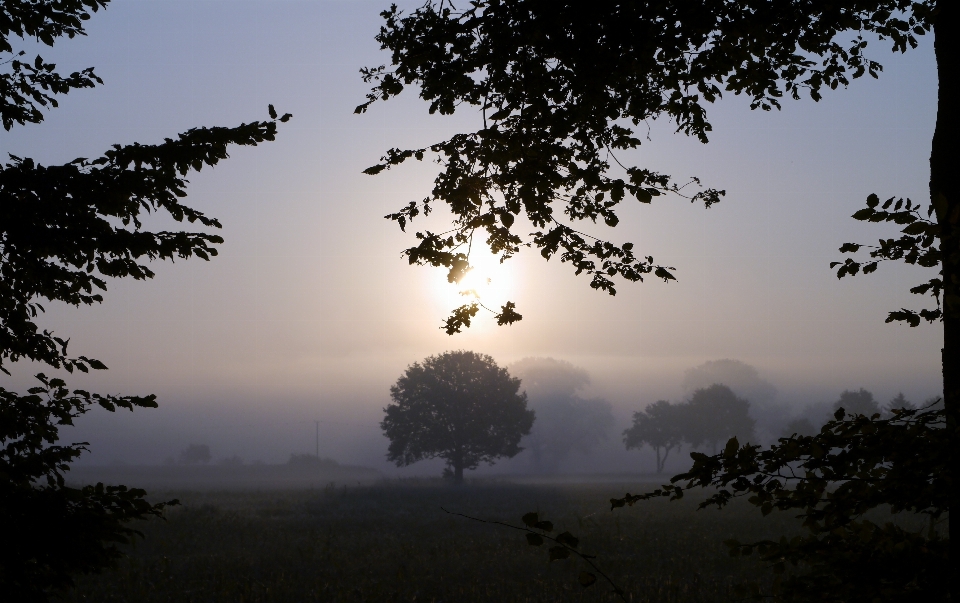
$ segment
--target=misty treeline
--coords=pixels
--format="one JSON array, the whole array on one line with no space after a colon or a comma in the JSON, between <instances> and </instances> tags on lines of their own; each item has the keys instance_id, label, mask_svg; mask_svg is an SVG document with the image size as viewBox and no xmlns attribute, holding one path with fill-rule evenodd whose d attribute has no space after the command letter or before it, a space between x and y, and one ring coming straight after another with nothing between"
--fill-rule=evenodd
<instances>
[{"instance_id":1,"label":"misty treeline","mask_svg":"<svg viewBox=\"0 0 960 603\"><path fill-rule=\"evenodd\" d=\"M709 387L696 390L689 400L682 403L672 404L665 400L656 401L643 410L634 413L632 426L623 432L624 443L628 450L650 445L656 455L656 472L661 473L671 450L678 449L685 443L694 448L707 445L715 454L718 444L732 437L738 437L746 441L752 441L754 437L755 420L749 416L749 401L736 396L730 388L721 384L714 384Z\"/></svg>"},{"instance_id":2,"label":"misty treeline","mask_svg":"<svg viewBox=\"0 0 960 603\"><path fill-rule=\"evenodd\" d=\"M655 452L657 473L661 474L672 450L681 453L684 444L693 449L702 448L716 454L720 445L735 437L741 442L760 443L755 429L757 422L751 415L751 401L738 396L728 385L717 383L707 387L698 389L685 401L674 403L664 400L659 400L634 413L632 425L623 432L624 443L628 449L638 449L648 446ZM842 392L837 400L831 404L812 404L805 407L801 414L784 423L778 436L788 438L794 435L813 436L841 410L850 415L874 416L891 419L901 410L918 410L919 406L906 399L902 392L881 407L870 391L861 388ZM940 398L935 397L926 400L921 407L932 408L936 406Z\"/></svg>"}]
</instances>

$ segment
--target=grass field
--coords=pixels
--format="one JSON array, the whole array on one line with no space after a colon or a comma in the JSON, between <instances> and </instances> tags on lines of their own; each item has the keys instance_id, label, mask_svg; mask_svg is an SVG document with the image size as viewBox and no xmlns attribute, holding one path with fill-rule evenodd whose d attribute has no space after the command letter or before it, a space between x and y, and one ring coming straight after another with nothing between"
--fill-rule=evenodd
<instances>
[{"instance_id":1,"label":"grass field","mask_svg":"<svg viewBox=\"0 0 960 603\"><path fill-rule=\"evenodd\" d=\"M767 575L754 561L729 558L721 542L730 537L749 539L794 532L796 521L784 516L761 518L754 508L742 504L720 511L696 511L695 499L676 502L657 501L611 512L607 499L646 488L650 484L529 485L489 482L456 487L437 481L405 481L366 486L331 486L314 490L243 492L169 492L184 503L168 513L167 521L150 521L138 526L147 536L128 548L129 556L114 569L99 575L82 577L64 601L131 602L220 602L397 601L412 602L615 601L608 585L599 582L586 590L578 585L579 562L570 559L548 563L546 549L529 546L520 532L447 514L442 509L518 524L523 513L533 510L581 538L581 550L598 555L600 566L637 602L699 602L731 600L730 585Z\"/></svg>"}]
</instances>

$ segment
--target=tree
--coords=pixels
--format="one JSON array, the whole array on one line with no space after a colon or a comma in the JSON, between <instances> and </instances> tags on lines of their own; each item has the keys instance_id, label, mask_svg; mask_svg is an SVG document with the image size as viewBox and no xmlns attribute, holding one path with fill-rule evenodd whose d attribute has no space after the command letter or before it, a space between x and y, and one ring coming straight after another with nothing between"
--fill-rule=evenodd
<instances>
[{"instance_id":1,"label":"tree","mask_svg":"<svg viewBox=\"0 0 960 603\"><path fill-rule=\"evenodd\" d=\"M659 400L650 405L645 409L634 413L632 426L623 432L623 440L627 449L638 449L649 444L656 454L656 473L661 474L670 451L674 448L680 449L683 440L681 431L680 406L672 405L667 400Z\"/></svg>"},{"instance_id":2,"label":"tree","mask_svg":"<svg viewBox=\"0 0 960 603\"><path fill-rule=\"evenodd\" d=\"M681 421L680 429L683 440L695 448L707 443L715 453L718 443L732 437L736 437L748 441L753 438L755 422L748 414L750 405L747 400L737 397L726 385L714 384L709 387L696 390L688 401L682 405L678 417Z\"/></svg>"},{"instance_id":3,"label":"tree","mask_svg":"<svg viewBox=\"0 0 960 603\"><path fill-rule=\"evenodd\" d=\"M406 466L421 460L438 457L445 460L457 483L462 483L464 469L471 470L484 463L492 464L499 457L511 458L522 450L519 444L522 437L530 432L534 419L534 412L527 409L526 395L519 392L520 380L510 376L507 370L499 367L491 357L467 351L456 351L429 357L422 362L409 366L390 391L392 403L387 406L381 428L390 441L387 458L399 466Z\"/></svg>"},{"instance_id":4,"label":"tree","mask_svg":"<svg viewBox=\"0 0 960 603\"><path fill-rule=\"evenodd\" d=\"M853 415L860 414L869 417L880 412L880 406L875 400L873 394L861 387L858 391L846 390L841 393L839 400L833 404L833 410L836 411L842 408L849 414Z\"/></svg>"},{"instance_id":5,"label":"tree","mask_svg":"<svg viewBox=\"0 0 960 603\"><path fill-rule=\"evenodd\" d=\"M585 399L577 395L577 390L589 383L589 373L567 362L548 358L526 358L511 366L510 371L519 378L537 418L531 433L522 442L530 451L534 464L538 471L556 472L562 462L574 452L589 454L606 438L614 423L610 404L601 398Z\"/></svg>"},{"instance_id":6,"label":"tree","mask_svg":"<svg viewBox=\"0 0 960 603\"><path fill-rule=\"evenodd\" d=\"M274 139L279 125L291 116L278 117L271 105L270 119L233 127L196 128L157 144L115 145L96 159L79 158L61 166L43 166L30 159L12 155L0 168L0 370L8 374L11 363L27 360L70 372L107 369L101 360L68 354L68 338L41 328L36 321L45 308L40 301L61 302L75 306L100 303L109 278L151 279L150 260L215 256L222 238L208 232L148 230L145 223L150 214L161 214L207 228L220 228L220 222L181 202L186 195L187 174L226 159L229 145L255 145ZM71 586L74 573L99 571L121 555L118 546L137 534L126 522L161 515L166 503L149 503L142 489L100 484L76 488L66 486L64 476L71 463L86 450L86 443L60 444L59 429L97 405L107 410L157 407L156 397L107 395L69 389L63 378L37 374L38 385L23 395L0 387L0 514L4 519L4 546L0 548L0 592L13 601L46 601L54 590ZM43 121L45 109L57 106L56 96L102 83L91 67L65 76L39 56L29 61L12 44L30 37L51 47L59 38L85 35L83 24L109 0L8 0L0 6L0 114L4 128Z\"/></svg>"},{"instance_id":7,"label":"tree","mask_svg":"<svg viewBox=\"0 0 960 603\"><path fill-rule=\"evenodd\" d=\"M192 444L180 452L179 459L180 463L185 464L204 464L209 463L212 457L209 446L205 444Z\"/></svg>"}]
</instances>

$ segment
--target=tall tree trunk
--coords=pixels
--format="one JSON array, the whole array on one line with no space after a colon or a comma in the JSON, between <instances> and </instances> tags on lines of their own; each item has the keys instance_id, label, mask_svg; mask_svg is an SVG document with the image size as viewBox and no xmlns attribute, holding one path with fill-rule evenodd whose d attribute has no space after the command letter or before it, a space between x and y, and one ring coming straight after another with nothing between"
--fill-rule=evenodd
<instances>
[{"instance_id":1,"label":"tall tree trunk","mask_svg":"<svg viewBox=\"0 0 960 603\"><path fill-rule=\"evenodd\" d=\"M454 463L454 482L457 484L462 484L463 480L463 464L459 460Z\"/></svg>"},{"instance_id":2,"label":"tall tree trunk","mask_svg":"<svg viewBox=\"0 0 960 603\"><path fill-rule=\"evenodd\" d=\"M656 445L655 449L656 453L656 472L658 475L662 473L663 467L661 460L660 451L660 447Z\"/></svg>"},{"instance_id":3,"label":"tall tree trunk","mask_svg":"<svg viewBox=\"0 0 960 603\"><path fill-rule=\"evenodd\" d=\"M957 182L960 175L960 122L957 105L960 92L960 10L960 4L955 0L939 0L937 7L938 12L934 24L935 48L939 81L937 118L931 153L930 194L940 228L940 245L944 283L943 300L944 343L942 351L943 393L950 440L950 490L948 508L951 513L957 508L958 488L958 413L960 409L960 193ZM957 523L950 520L949 525L951 567L955 567L955 576L960 574L956 555ZM951 589L951 598L958 601L957 582L954 578Z\"/></svg>"}]
</instances>

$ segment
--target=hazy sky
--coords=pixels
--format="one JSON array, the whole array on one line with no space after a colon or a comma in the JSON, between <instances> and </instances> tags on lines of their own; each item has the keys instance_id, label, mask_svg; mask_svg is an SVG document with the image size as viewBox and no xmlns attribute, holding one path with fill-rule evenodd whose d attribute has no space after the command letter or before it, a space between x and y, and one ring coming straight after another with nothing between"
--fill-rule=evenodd
<instances>
[{"instance_id":1,"label":"hazy sky","mask_svg":"<svg viewBox=\"0 0 960 603\"><path fill-rule=\"evenodd\" d=\"M886 43L872 43L868 51L886 67L879 81L860 80L820 101L786 102L783 112L751 112L742 98L725 98L711 109L714 134L708 146L672 133L670 123L653 123L648 141L629 160L676 176L695 175L728 196L709 211L678 198L660 197L653 206L625 203L617 229L588 225L587 232L637 244L639 252L676 268L677 283L622 284L615 299L594 291L568 267L530 252L492 273L491 304L514 299L524 320L500 329L486 316L466 334L448 337L438 327L457 301L440 270L407 266L399 252L413 241L381 216L428 194L436 167L427 162L371 177L362 174L388 147L425 145L478 124L477 113L430 117L414 89L359 116L351 113L367 90L357 70L389 60L373 39L388 1L116 1L89 22L88 36L40 52L66 71L94 65L106 85L65 96L44 123L0 133L0 149L49 164L100 155L111 143L153 143L194 126L232 125L266 117L267 103L294 115L274 143L232 152L232 159L192 177L189 203L222 220L226 242L215 260L158 265L153 282L112 282L104 304L94 308L52 307L42 323L71 338L71 352L101 358L112 370L69 382L107 392L157 393L163 408L114 417L98 412L83 421L78 432L92 440L102 459L158 460L192 441L213 441L214 454L280 459L290 452L313 450L313 419L323 419L326 453L356 461L382 458L383 449L359 449L357 442L374 442L390 385L409 362L458 347L491 354L504 365L530 355L564 358L591 371L593 391L627 410L663 397L679 398L684 370L708 360L734 358L753 364L787 402L825 401L847 388L868 387L884 401L901 389L915 400L938 392L940 328L884 325L887 310L918 305L906 289L929 277L920 269L888 266L871 276L838 281L828 266L846 241L870 242L896 231L850 220L870 192L924 199L937 96L932 40L904 56L892 56ZM8 382L23 387L34 367L22 366ZM427 222L436 230L445 217L440 211Z\"/></svg>"}]
</instances>

